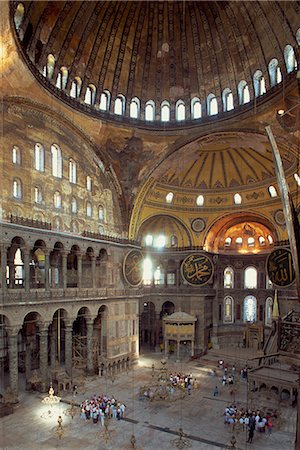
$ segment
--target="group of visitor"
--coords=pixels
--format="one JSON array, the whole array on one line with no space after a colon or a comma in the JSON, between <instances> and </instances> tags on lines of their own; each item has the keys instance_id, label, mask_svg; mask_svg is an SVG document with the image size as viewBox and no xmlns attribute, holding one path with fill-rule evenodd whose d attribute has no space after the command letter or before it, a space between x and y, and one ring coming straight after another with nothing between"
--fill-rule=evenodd
<instances>
[{"instance_id":1,"label":"group of visitor","mask_svg":"<svg viewBox=\"0 0 300 450\"><path fill-rule=\"evenodd\" d=\"M183 374L179 372L174 372L170 374L170 382L171 382L173 386L179 387L183 389L186 389L189 395L191 392L192 388L198 388L198 384L196 380L197 379L193 379L191 374Z\"/></svg>"},{"instance_id":2,"label":"group of visitor","mask_svg":"<svg viewBox=\"0 0 300 450\"><path fill-rule=\"evenodd\" d=\"M81 408L81 419L87 421L91 419L95 425L99 422L104 427L104 418L114 418L120 420L124 417L126 406L124 403L117 401L114 396L110 397L106 395L98 396L94 395L93 397L82 402L80 406Z\"/></svg>"}]
</instances>

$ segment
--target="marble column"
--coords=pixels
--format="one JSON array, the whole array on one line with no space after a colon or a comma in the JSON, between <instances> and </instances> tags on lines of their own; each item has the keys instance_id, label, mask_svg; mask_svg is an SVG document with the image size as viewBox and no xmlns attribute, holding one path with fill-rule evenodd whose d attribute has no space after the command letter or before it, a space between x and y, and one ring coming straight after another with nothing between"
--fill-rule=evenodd
<instances>
[{"instance_id":1,"label":"marble column","mask_svg":"<svg viewBox=\"0 0 300 450\"><path fill-rule=\"evenodd\" d=\"M30 337L26 337L26 343L25 348L26 346L25 361L25 371L26 385L26 389L31 390L31 385L29 382L29 380L31 376L31 362L32 342L32 338Z\"/></svg>"},{"instance_id":2,"label":"marble column","mask_svg":"<svg viewBox=\"0 0 300 450\"><path fill-rule=\"evenodd\" d=\"M73 351L72 344L72 335L73 329L72 324L66 324L65 327L65 370L68 375L72 378L72 349Z\"/></svg>"},{"instance_id":3,"label":"marble column","mask_svg":"<svg viewBox=\"0 0 300 450\"><path fill-rule=\"evenodd\" d=\"M86 322L87 328L87 372L90 376L94 374L93 355L93 322L94 321L90 320Z\"/></svg>"},{"instance_id":4,"label":"marble column","mask_svg":"<svg viewBox=\"0 0 300 450\"><path fill-rule=\"evenodd\" d=\"M9 366L9 380L13 403L18 402L18 348L18 334L20 327L7 327L8 337L8 344Z\"/></svg>"},{"instance_id":5,"label":"marble column","mask_svg":"<svg viewBox=\"0 0 300 450\"><path fill-rule=\"evenodd\" d=\"M12 248L11 247L8 251L8 257L9 275L9 288L14 288L15 278L14 258L14 252Z\"/></svg>"},{"instance_id":6,"label":"marble column","mask_svg":"<svg viewBox=\"0 0 300 450\"><path fill-rule=\"evenodd\" d=\"M49 276L50 260L50 256L48 251L45 251L45 276L44 280L45 290L48 291L49 289Z\"/></svg>"},{"instance_id":7,"label":"marble column","mask_svg":"<svg viewBox=\"0 0 300 450\"><path fill-rule=\"evenodd\" d=\"M30 264L29 266L30 258L30 249L27 247L23 247L24 265L25 284L25 291L28 292L29 292L30 288Z\"/></svg>"},{"instance_id":8,"label":"marble column","mask_svg":"<svg viewBox=\"0 0 300 450\"><path fill-rule=\"evenodd\" d=\"M57 343L57 331L55 327L53 330L52 328L51 343L51 351L50 355L51 361L51 370L54 371L56 365L56 361Z\"/></svg>"},{"instance_id":9,"label":"marble column","mask_svg":"<svg viewBox=\"0 0 300 450\"><path fill-rule=\"evenodd\" d=\"M43 326L40 326L40 364L41 386L41 392L47 392L48 390L49 379L48 372L48 324L43 324Z\"/></svg>"},{"instance_id":10,"label":"marble column","mask_svg":"<svg viewBox=\"0 0 300 450\"><path fill-rule=\"evenodd\" d=\"M6 245L2 244L1 244L1 282L2 292L6 292L7 290L6 272L7 262L7 250Z\"/></svg>"},{"instance_id":11,"label":"marble column","mask_svg":"<svg viewBox=\"0 0 300 450\"><path fill-rule=\"evenodd\" d=\"M77 288L81 288L82 284L82 254L80 253L78 253L76 254L77 258Z\"/></svg>"},{"instance_id":12,"label":"marble column","mask_svg":"<svg viewBox=\"0 0 300 450\"><path fill-rule=\"evenodd\" d=\"M62 252L62 285L63 289L66 289L67 287L67 259L68 253L66 252Z\"/></svg>"},{"instance_id":13,"label":"marble column","mask_svg":"<svg viewBox=\"0 0 300 450\"><path fill-rule=\"evenodd\" d=\"M94 255L92 255L91 258L91 268L92 284L92 288L95 289L96 287L96 259Z\"/></svg>"}]
</instances>

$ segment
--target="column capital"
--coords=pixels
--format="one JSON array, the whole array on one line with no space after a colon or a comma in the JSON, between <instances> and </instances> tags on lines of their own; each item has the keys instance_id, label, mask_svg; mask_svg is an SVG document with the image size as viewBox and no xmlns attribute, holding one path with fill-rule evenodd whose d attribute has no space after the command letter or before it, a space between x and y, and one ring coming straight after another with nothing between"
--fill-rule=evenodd
<instances>
[{"instance_id":1,"label":"column capital","mask_svg":"<svg viewBox=\"0 0 300 450\"><path fill-rule=\"evenodd\" d=\"M15 337L17 336L19 332L22 327L22 325L14 325L12 326L8 326L7 325L6 330L8 334L8 337Z\"/></svg>"},{"instance_id":2,"label":"column capital","mask_svg":"<svg viewBox=\"0 0 300 450\"><path fill-rule=\"evenodd\" d=\"M49 327L51 323L52 322L38 322L37 324L39 328L39 332L41 333L46 332L48 332Z\"/></svg>"}]
</instances>

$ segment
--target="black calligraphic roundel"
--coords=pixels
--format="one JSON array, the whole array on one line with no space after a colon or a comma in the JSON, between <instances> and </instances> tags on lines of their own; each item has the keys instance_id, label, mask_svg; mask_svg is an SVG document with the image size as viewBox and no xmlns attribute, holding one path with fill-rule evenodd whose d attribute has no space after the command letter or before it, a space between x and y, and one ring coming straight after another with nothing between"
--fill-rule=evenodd
<instances>
[{"instance_id":1,"label":"black calligraphic roundel","mask_svg":"<svg viewBox=\"0 0 300 450\"><path fill-rule=\"evenodd\" d=\"M142 252L139 250L131 250L125 257L123 264L123 272L126 282L133 287L137 287L141 284L143 275L143 260L144 258Z\"/></svg>"},{"instance_id":2,"label":"black calligraphic roundel","mask_svg":"<svg viewBox=\"0 0 300 450\"><path fill-rule=\"evenodd\" d=\"M198 286L202 286L206 284L210 281L212 277L214 272L214 268L213 264L211 260L207 255L203 254L191 254L182 262L181 269L181 273L183 278L191 285Z\"/></svg>"},{"instance_id":3,"label":"black calligraphic roundel","mask_svg":"<svg viewBox=\"0 0 300 450\"><path fill-rule=\"evenodd\" d=\"M266 265L266 269L268 276L270 280L275 286L280 287L286 287L290 285L294 282L295 278L295 273L293 265L292 254L289 249L283 248L279 248L272 251L268 257Z\"/></svg>"}]
</instances>

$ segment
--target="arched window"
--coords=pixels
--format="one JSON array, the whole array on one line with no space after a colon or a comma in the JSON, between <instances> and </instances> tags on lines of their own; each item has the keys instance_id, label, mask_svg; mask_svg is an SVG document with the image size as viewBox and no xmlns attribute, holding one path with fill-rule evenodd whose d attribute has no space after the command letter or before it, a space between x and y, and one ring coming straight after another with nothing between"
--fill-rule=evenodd
<instances>
[{"instance_id":1,"label":"arched window","mask_svg":"<svg viewBox=\"0 0 300 450\"><path fill-rule=\"evenodd\" d=\"M224 323L233 323L234 314L233 313L233 303L234 305L233 299L232 297L226 296L224 299L224 315L223 319Z\"/></svg>"},{"instance_id":2,"label":"arched window","mask_svg":"<svg viewBox=\"0 0 300 450\"><path fill-rule=\"evenodd\" d=\"M300 178L298 174L296 172L294 175L295 180L298 185L299 187L300 185Z\"/></svg>"},{"instance_id":3,"label":"arched window","mask_svg":"<svg viewBox=\"0 0 300 450\"><path fill-rule=\"evenodd\" d=\"M145 120L148 121L154 121L155 119L155 105L153 101L152 100L148 100L145 106Z\"/></svg>"},{"instance_id":4,"label":"arched window","mask_svg":"<svg viewBox=\"0 0 300 450\"><path fill-rule=\"evenodd\" d=\"M154 246L157 248L162 248L166 246L166 236L162 235L158 235L155 239L154 242Z\"/></svg>"},{"instance_id":5,"label":"arched window","mask_svg":"<svg viewBox=\"0 0 300 450\"><path fill-rule=\"evenodd\" d=\"M24 6L22 3L19 3L16 8L15 10L14 17L14 21L16 30L19 31L21 25L24 17L24 11L25 13Z\"/></svg>"},{"instance_id":6,"label":"arched window","mask_svg":"<svg viewBox=\"0 0 300 450\"><path fill-rule=\"evenodd\" d=\"M241 105L250 102L250 94L249 87L246 81L245 80L241 80L239 83L238 88L239 104Z\"/></svg>"},{"instance_id":7,"label":"arched window","mask_svg":"<svg viewBox=\"0 0 300 450\"><path fill-rule=\"evenodd\" d=\"M231 241L232 241L231 237L227 237L225 240L225 247L229 247L231 245Z\"/></svg>"},{"instance_id":8,"label":"arched window","mask_svg":"<svg viewBox=\"0 0 300 450\"><path fill-rule=\"evenodd\" d=\"M298 45L300 46L300 28L299 28L296 33L296 40Z\"/></svg>"},{"instance_id":9,"label":"arched window","mask_svg":"<svg viewBox=\"0 0 300 450\"><path fill-rule=\"evenodd\" d=\"M130 113L129 113L131 118L137 119L139 117L140 113L140 100L136 97L135 97L131 100L130 105Z\"/></svg>"},{"instance_id":10,"label":"arched window","mask_svg":"<svg viewBox=\"0 0 300 450\"><path fill-rule=\"evenodd\" d=\"M98 217L99 221L103 222L105 218L105 215L103 206L99 206L98 211Z\"/></svg>"},{"instance_id":11,"label":"arched window","mask_svg":"<svg viewBox=\"0 0 300 450\"><path fill-rule=\"evenodd\" d=\"M88 105L92 106L95 104L96 92L96 87L92 84L91 84L87 86L85 96L84 103L86 103Z\"/></svg>"},{"instance_id":12,"label":"arched window","mask_svg":"<svg viewBox=\"0 0 300 450\"><path fill-rule=\"evenodd\" d=\"M259 239L259 244L262 246L266 245L265 244L265 238L263 236L259 236L258 241Z\"/></svg>"},{"instance_id":13,"label":"arched window","mask_svg":"<svg viewBox=\"0 0 300 450\"><path fill-rule=\"evenodd\" d=\"M257 302L256 298L250 295L244 298L244 322L252 322L250 323L256 322L257 318Z\"/></svg>"},{"instance_id":14,"label":"arched window","mask_svg":"<svg viewBox=\"0 0 300 450\"><path fill-rule=\"evenodd\" d=\"M72 214L77 214L77 202L76 198L73 197L71 203L71 210Z\"/></svg>"},{"instance_id":15,"label":"arched window","mask_svg":"<svg viewBox=\"0 0 300 450\"><path fill-rule=\"evenodd\" d=\"M12 150L12 160L13 164L20 165L21 163L21 153L19 147L15 146L14 146Z\"/></svg>"},{"instance_id":16,"label":"arched window","mask_svg":"<svg viewBox=\"0 0 300 450\"><path fill-rule=\"evenodd\" d=\"M34 202L38 204L41 204L43 199L42 193L42 189L38 186L35 186L34 189Z\"/></svg>"},{"instance_id":17,"label":"arched window","mask_svg":"<svg viewBox=\"0 0 300 450\"><path fill-rule=\"evenodd\" d=\"M244 288L247 289L257 289L257 269L254 267L250 267L252 266L248 267L247 267L244 272Z\"/></svg>"},{"instance_id":18,"label":"arched window","mask_svg":"<svg viewBox=\"0 0 300 450\"><path fill-rule=\"evenodd\" d=\"M272 87L281 82L282 80L282 76L278 61L276 58L273 58L270 62L268 66L269 73L270 79L270 84Z\"/></svg>"},{"instance_id":19,"label":"arched window","mask_svg":"<svg viewBox=\"0 0 300 450\"><path fill-rule=\"evenodd\" d=\"M56 191L54 194L53 201L54 199L54 207L58 209L60 209L62 205L62 200L61 195L59 191Z\"/></svg>"},{"instance_id":20,"label":"arched window","mask_svg":"<svg viewBox=\"0 0 300 450\"><path fill-rule=\"evenodd\" d=\"M226 267L224 271L224 288L234 288L234 272L232 268L230 267Z\"/></svg>"},{"instance_id":21,"label":"arched window","mask_svg":"<svg viewBox=\"0 0 300 450\"><path fill-rule=\"evenodd\" d=\"M73 159L69 159L69 179L70 183L76 184L77 180L77 168L76 163Z\"/></svg>"},{"instance_id":22,"label":"arched window","mask_svg":"<svg viewBox=\"0 0 300 450\"><path fill-rule=\"evenodd\" d=\"M56 86L58 88L62 90L64 90L66 87L67 82L68 78L68 71L66 67L62 67L59 72L57 77Z\"/></svg>"},{"instance_id":23,"label":"arched window","mask_svg":"<svg viewBox=\"0 0 300 450\"><path fill-rule=\"evenodd\" d=\"M86 205L86 214L88 218L91 218L92 216L92 206L90 202L87 202Z\"/></svg>"},{"instance_id":24,"label":"arched window","mask_svg":"<svg viewBox=\"0 0 300 450\"><path fill-rule=\"evenodd\" d=\"M236 245L241 246L243 242L243 241L242 237L237 237L235 241Z\"/></svg>"},{"instance_id":25,"label":"arched window","mask_svg":"<svg viewBox=\"0 0 300 450\"><path fill-rule=\"evenodd\" d=\"M12 188L13 193L13 197L17 199L21 199L22 197L22 184L20 180L18 179L14 179L13 182L13 190Z\"/></svg>"},{"instance_id":26,"label":"arched window","mask_svg":"<svg viewBox=\"0 0 300 450\"><path fill-rule=\"evenodd\" d=\"M171 235L170 239L170 243L171 247L177 247L178 245L178 239L176 235Z\"/></svg>"},{"instance_id":27,"label":"arched window","mask_svg":"<svg viewBox=\"0 0 300 450\"><path fill-rule=\"evenodd\" d=\"M273 240L272 236L270 235L267 236L269 243L269 244L273 244L274 241Z\"/></svg>"},{"instance_id":28,"label":"arched window","mask_svg":"<svg viewBox=\"0 0 300 450\"><path fill-rule=\"evenodd\" d=\"M145 258L143 262L143 284L146 285L151 285L153 276L153 267L152 262L150 258Z\"/></svg>"},{"instance_id":29,"label":"arched window","mask_svg":"<svg viewBox=\"0 0 300 450\"><path fill-rule=\"evenodd\" d=\"M261 71L259 70L257 70L254 75L253 78L254 88L255 96L257 97L262 95L266 93L266 91L265 80Z\"/></svg>"},{"instance_id":30,"label":"arched window","mask_svg":"<svg viewBox=\"0 0 300 450\"><path fill-rule=\"evenodd\" d=\"M91 192L92 190L92 178L89 176L87 176L86 179L86 185L87 191Z\"/></svg>"},{"instance_id":31,"label":"arched window","mask_svg":"<svg viewBox=\"0 0 300 450\"><path fill-rule=\"evenodd\" d=\"M108 90L104 90L101 94L100 99L99 109L103 111L108 111L110 106L110 102L111 96L110 92Z\"/></svg>"},{"instance_id":32,"label":"arched window","mask_svg":"<svg viewBox=\"0 0 300 450\"><path fill-rule=\"evenodd\" d=\"M237 194L234 194L234 204L239 205L242 203L242 198L240 194L239 193L235 193Z\"/></svg>"},{"instance_id":33,"label":"arched window","mask_svg":"<svg viewBox=\"0 0 300 450\"><path fill-rule=\"evenodd\" d=\"M146 235L145 240L145 245L148 246L152 246L153 244L153 236L151 235Z\"/></svg>"},{"instance_id":34,"label":"arched window","mask_svg":"<svg viewBox=\"0 0 300 450\"><path fill-rule=\"evenodd\" d=\"M164 273L161 269L159 265L154 272L154 284L157 285L163 285L164 283Z\"/></svg>"},{"instance_id":35,"label":"arched window","mask_svg":"<svg viewBox=\"0 0 300 450\"><path fill-rule=\"evenodd\" d=\"M114 113L117 115L123 115L125 111L125 98L123 95L119 94L116 98L115 100L114 109Z\"/></svg>"},{"instance_id":36,"label":"arched window","mask_svg":"<svg viewBox=\"0 0 300 450\"><path fill-rule=\"evenodd\" d=\"M164 122L169 122L170 120L170 106L169 102L165 100L165 101L162 102L161 107L161 121Z\"/></svg>"},{"instance_id":37,"label":"arched window","mask_svg":"<svg viewBox=\"0 0 300 450\"><path fill-rule=\"evenodd\" d=\"M51 54L49 54L47 58L47 60L46 73L48 78L51 79L53 75L55 64L55 59L53 55Z\"/></svg>"},{"instance_id":38,"label":"arched window","mask_svg":"<svg viewBox=\"0 0 300 450\"><path fill-rule=\"evenodd\" d=\"M74 77L76 78L72 81L70 93L70 97L74 98L78 98L80 95L82 85L82 81L80 77Z\"/></svg>"},{"instance_id":39,"label":"arched window","mask_svg":"<svg viewBox=\"0 0 300 450\"><path fill-rule=\"evenodd\" d=\"M202 109L200 99L196 97L194 97L191 102L191 113L192 119L196 119L201 118L202 113Z\"/></svg>"},{"instance_id":40,"label":"arched window","mask_svg":"<svg viewBox=\"0 0 300 450\"><path fill-rule=\"evenodd\" d=\"M53 176L58 178L62 178L62 155L61 150L59 146L55 144L52 144L51 146L51 150L52 170L52 174Z\"/></svg>"},{"instance_id":41,"label":"arched window","mask_svg":"<svg viewBox=\"0 0 300 450\"><path fill-rule=\"evenodd\" d=\"M268 191L269 189L269 193L271 197L272 198L278 197L277 196L277 192L275 187L273 186L269 186Z\"/></svg>"},{"instance_id":42,"label":"arched window","mask_svg":"<svg viewBox=\"0 0 300 450\"><path fill-rule=\"evenodd\" d=\"M35 169L39 171L44 172L44 164L45 154L43 145L39 144L41 143L37 143L35 144L34 153L34 165Z\"/></svg>"},{"instance_id":43,"label":"arched window","mask_svg":"<svg viewBox=\"0 0 300 450\"><path fill-rule=\"evenodd\" d=\"M24 263L22 258L22 254L20 248L18 248L15 253L14 260L14 281L15 285L22 285L24 281L25 276L24 269Z\"/></svg>"},{"instance_id":44,"label":"arched window","mask_svg":"<svg viewBox=\"0 0 300 450\"><path fill-rule=\"evenodd\" d=\"M272 313L273 299L270 297L269 296L266 300L265 307L265 325L269 325L269 327L272 323Z\"/></svg>"},{"instance_id":45,"label":"arched window","mask_svg":"<svg viewBox=\"0 0 300 450\"><path fill-rule=\"evenodd\" d=\"M210 93L207 98L207 112L210 116L218 114L218 105L216 96L214 94Z\"/></svg>"},{"instance_id":46,"label":"arched window","mask_svg":"<svg viewBox=\"0 0 300 450\"><path fill-rule=\"evenodd\" d=\"M176 104L176 119L177 121L181 121L185 120L185 105L183 101L182 100L178 100Z\"/></svg>"},{"instance_id":47,"label":"arched window","mask_svg":"<svg viewBox=\"0 0 300 450\"><path fill-rule=\"evenodd\" d=\"M293 47L290 45L286 45L285 49L284 50L284 56L286 67L287 73L290 73L297 69L297 62L294 51Z\"/></svg>"},{"instance_id":48,"label":"arched window","mask_svg":"<svg viewBox=\"0 0 300 450\"><path fill-rule=\"evenodd\" d=\"M253 247L255 243L255 241L254 237L248 237L247 242L247 243L249 247Z\"/></svg>"},{"instance_id":49,"label":"arched window","mask_svg":"<svg viewBox=\"0 0 300 450\"><path fill-rule=\"evenodd\" d=\"M166 196L166 202L170 204L171 203L172 203L174 195L172 192L169 192Z\"/></svg>"},{"instance_id":50,"label":"arched window","mask_svg":"<svg viewBox=\"0 0 300 450\"><path fill-rule=\"evenodd\" d=\"M222 95L223 105L223 109L225 112L234 109L233 95L230 89L229 88L225 88Z\"/></svg>"},{"instance_id":51,"label":"arched window","mask_svg":"<svg viewBox=\"0 0 300 450\"><path fill-rule=\"evenodd\" d=\"M203 206L204 204L204 196L202 195L198 195L196 199L196 202L197 206Z\"/></svg>"}]
</instances>

